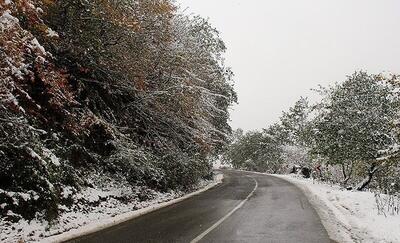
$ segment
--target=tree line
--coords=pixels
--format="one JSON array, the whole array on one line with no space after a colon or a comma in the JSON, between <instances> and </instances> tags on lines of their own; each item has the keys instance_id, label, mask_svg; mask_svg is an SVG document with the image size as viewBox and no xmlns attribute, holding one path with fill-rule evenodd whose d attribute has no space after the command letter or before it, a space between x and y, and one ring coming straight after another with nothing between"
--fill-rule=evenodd
<instances>
[{"instance_id":1,"label":"tree line","mask_svg":"<svg viewBox=\"0 0 400 243\"><path fill-rule=\"evenodd\" d=\"M362 70L351 75L343 82L335 84L329 87L320 87L317 91L322 97L319 102L311 104L308 99L303 97L299 100L287 111L283 113L278 122L260 131L253 131L245 133L240 129L235 131L232 143L224 156L225 160L231 163L234 167L263 172L276 173L287 173L302 170L305 175L339 183L348 188L362 190L368 187L388 191L400 191L399 137L400 81L398 75L368 74Z\"/></svg>"}]
</instances>

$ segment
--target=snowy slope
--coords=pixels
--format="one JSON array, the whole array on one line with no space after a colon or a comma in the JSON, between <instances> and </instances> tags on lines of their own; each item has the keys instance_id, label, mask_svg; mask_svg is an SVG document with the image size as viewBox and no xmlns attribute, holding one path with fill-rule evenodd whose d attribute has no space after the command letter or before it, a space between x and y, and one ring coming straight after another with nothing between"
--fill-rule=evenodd
<instances>
[{"instance_id":1,"label":"snowy slope","mask_svg":"<svg viewBox=\"0 0 400 243\"><path fill-rule=\"evenodd\" d=\"M130 188L122 185L113 184L106 190L103 188L89 188L77 195L91 200L95 206L89 208L79 205L83 208L78 208L78 204L72 209L65 208L65 212L61 214L57 222L53 222L51 225L46 221L33 220L29 221L23 219L15 223L0 219L0 242L17 242L21 240L25 242L33 242L37 241L44 242L62 242L79 236L97 231L123 222L129 220L158 209L181 201L209 189L222 182L223 174L217 174L213 181L202 181L198 186L198 190L189 194L172 191L168 193L161 193L153 191L148 193L149 199L144 201L134 200L127 203L123 203L116 199L112 199L130 191ZM68 195L70 189L66 188L64 192ZM108 201L103 199L108 197Z\"/></svg>"}]
</instances>

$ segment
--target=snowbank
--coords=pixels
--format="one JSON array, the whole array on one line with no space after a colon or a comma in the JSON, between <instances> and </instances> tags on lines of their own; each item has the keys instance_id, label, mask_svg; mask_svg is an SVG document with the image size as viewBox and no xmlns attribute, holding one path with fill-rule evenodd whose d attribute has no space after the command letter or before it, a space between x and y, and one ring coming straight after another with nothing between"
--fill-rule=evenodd
<instances>
[{"instance_id":1,"label":"snowbank","mask_svg":"<svg viewBox=\"0 0 400 243\"><path fill-rule=\"evenodd\" d=\"M223 178L223 174L218 174L214 177L214 181L203 181L199 186L199 190L186 195L180 192L156 193L151 200L141 202L137 201L126 204L122 204L117 200L110 199L93 208L90 212L84 213L66 209L66 212L59 216L58 222L53 222L51 225L47 222L41 222L36 220L28 221L22 219L15 223L12 223L0 220L0 242L17 242L21 240L28 242L40 241L41 242L63 242L77 237L95 232L121 223L170 205L177 203L201 193L221 183ZM102 191L90 188L81 195L87 198L91 197L95 203L100 199L110 195L115 196L122 193L126 188L115 188L115 190ZM69 195L69 188L65 188L65 194Z\"/></svg>"},{"instance_id":2,"label":"snowbank","mask_svg":"<svg viewBox=\"0 0 400 243\"><path fill-rule=\"evenodd\" d=\"M316 209L321 219L331 238L338 242L360 242L383 243L391 243L400 242L400 215L379 215L375 199L374 194L370 192L345 191L338 186L333 186L314 181L287 175L274 175L291 182L303 190L305 194Z\"/></svg>"}]
</instances>

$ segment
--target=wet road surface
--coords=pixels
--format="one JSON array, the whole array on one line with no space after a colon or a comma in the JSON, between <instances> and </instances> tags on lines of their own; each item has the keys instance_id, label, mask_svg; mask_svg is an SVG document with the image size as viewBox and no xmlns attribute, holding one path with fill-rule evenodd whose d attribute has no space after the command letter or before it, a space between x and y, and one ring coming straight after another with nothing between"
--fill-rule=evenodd
<instances>
[{"instance_id":1,"label":"wet road surface","mask_svg":"<svg viewBox=\"0 0 400 243\"><path fill-rule=\"evenodd\" d=\"M307 243L332 243L317 214L301 191L295 186L284 180L275 177L247 172L225 170L223 183L201 194L174 205L159 210L105 230L76 239L71 242L159 242L226 242Z\"/></svg>"}]
</instances>

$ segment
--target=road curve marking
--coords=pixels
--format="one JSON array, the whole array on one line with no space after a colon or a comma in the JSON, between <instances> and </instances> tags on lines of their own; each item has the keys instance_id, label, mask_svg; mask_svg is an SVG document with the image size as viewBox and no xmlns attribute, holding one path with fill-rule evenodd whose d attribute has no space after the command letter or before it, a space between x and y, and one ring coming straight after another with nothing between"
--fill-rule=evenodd
<instances>
[{"instance_id":1,"label":"road curve marking","mask_svg":"<svg viewBox=\"0 0 400 243\"><path fill-rule=\"evenodd\" d=\"M202 239L208 234L216 228L221 224L235 212L239 209L245 204L258 188L258 184L257 180L252 177L251 177L255 182L255 186L254 188L247 197L243 200L233 209L230 212L220 219L210 227L206 230L191 241L189 242L192 243L196 243L200 241Z\"/></svg>"}]
</instances>

